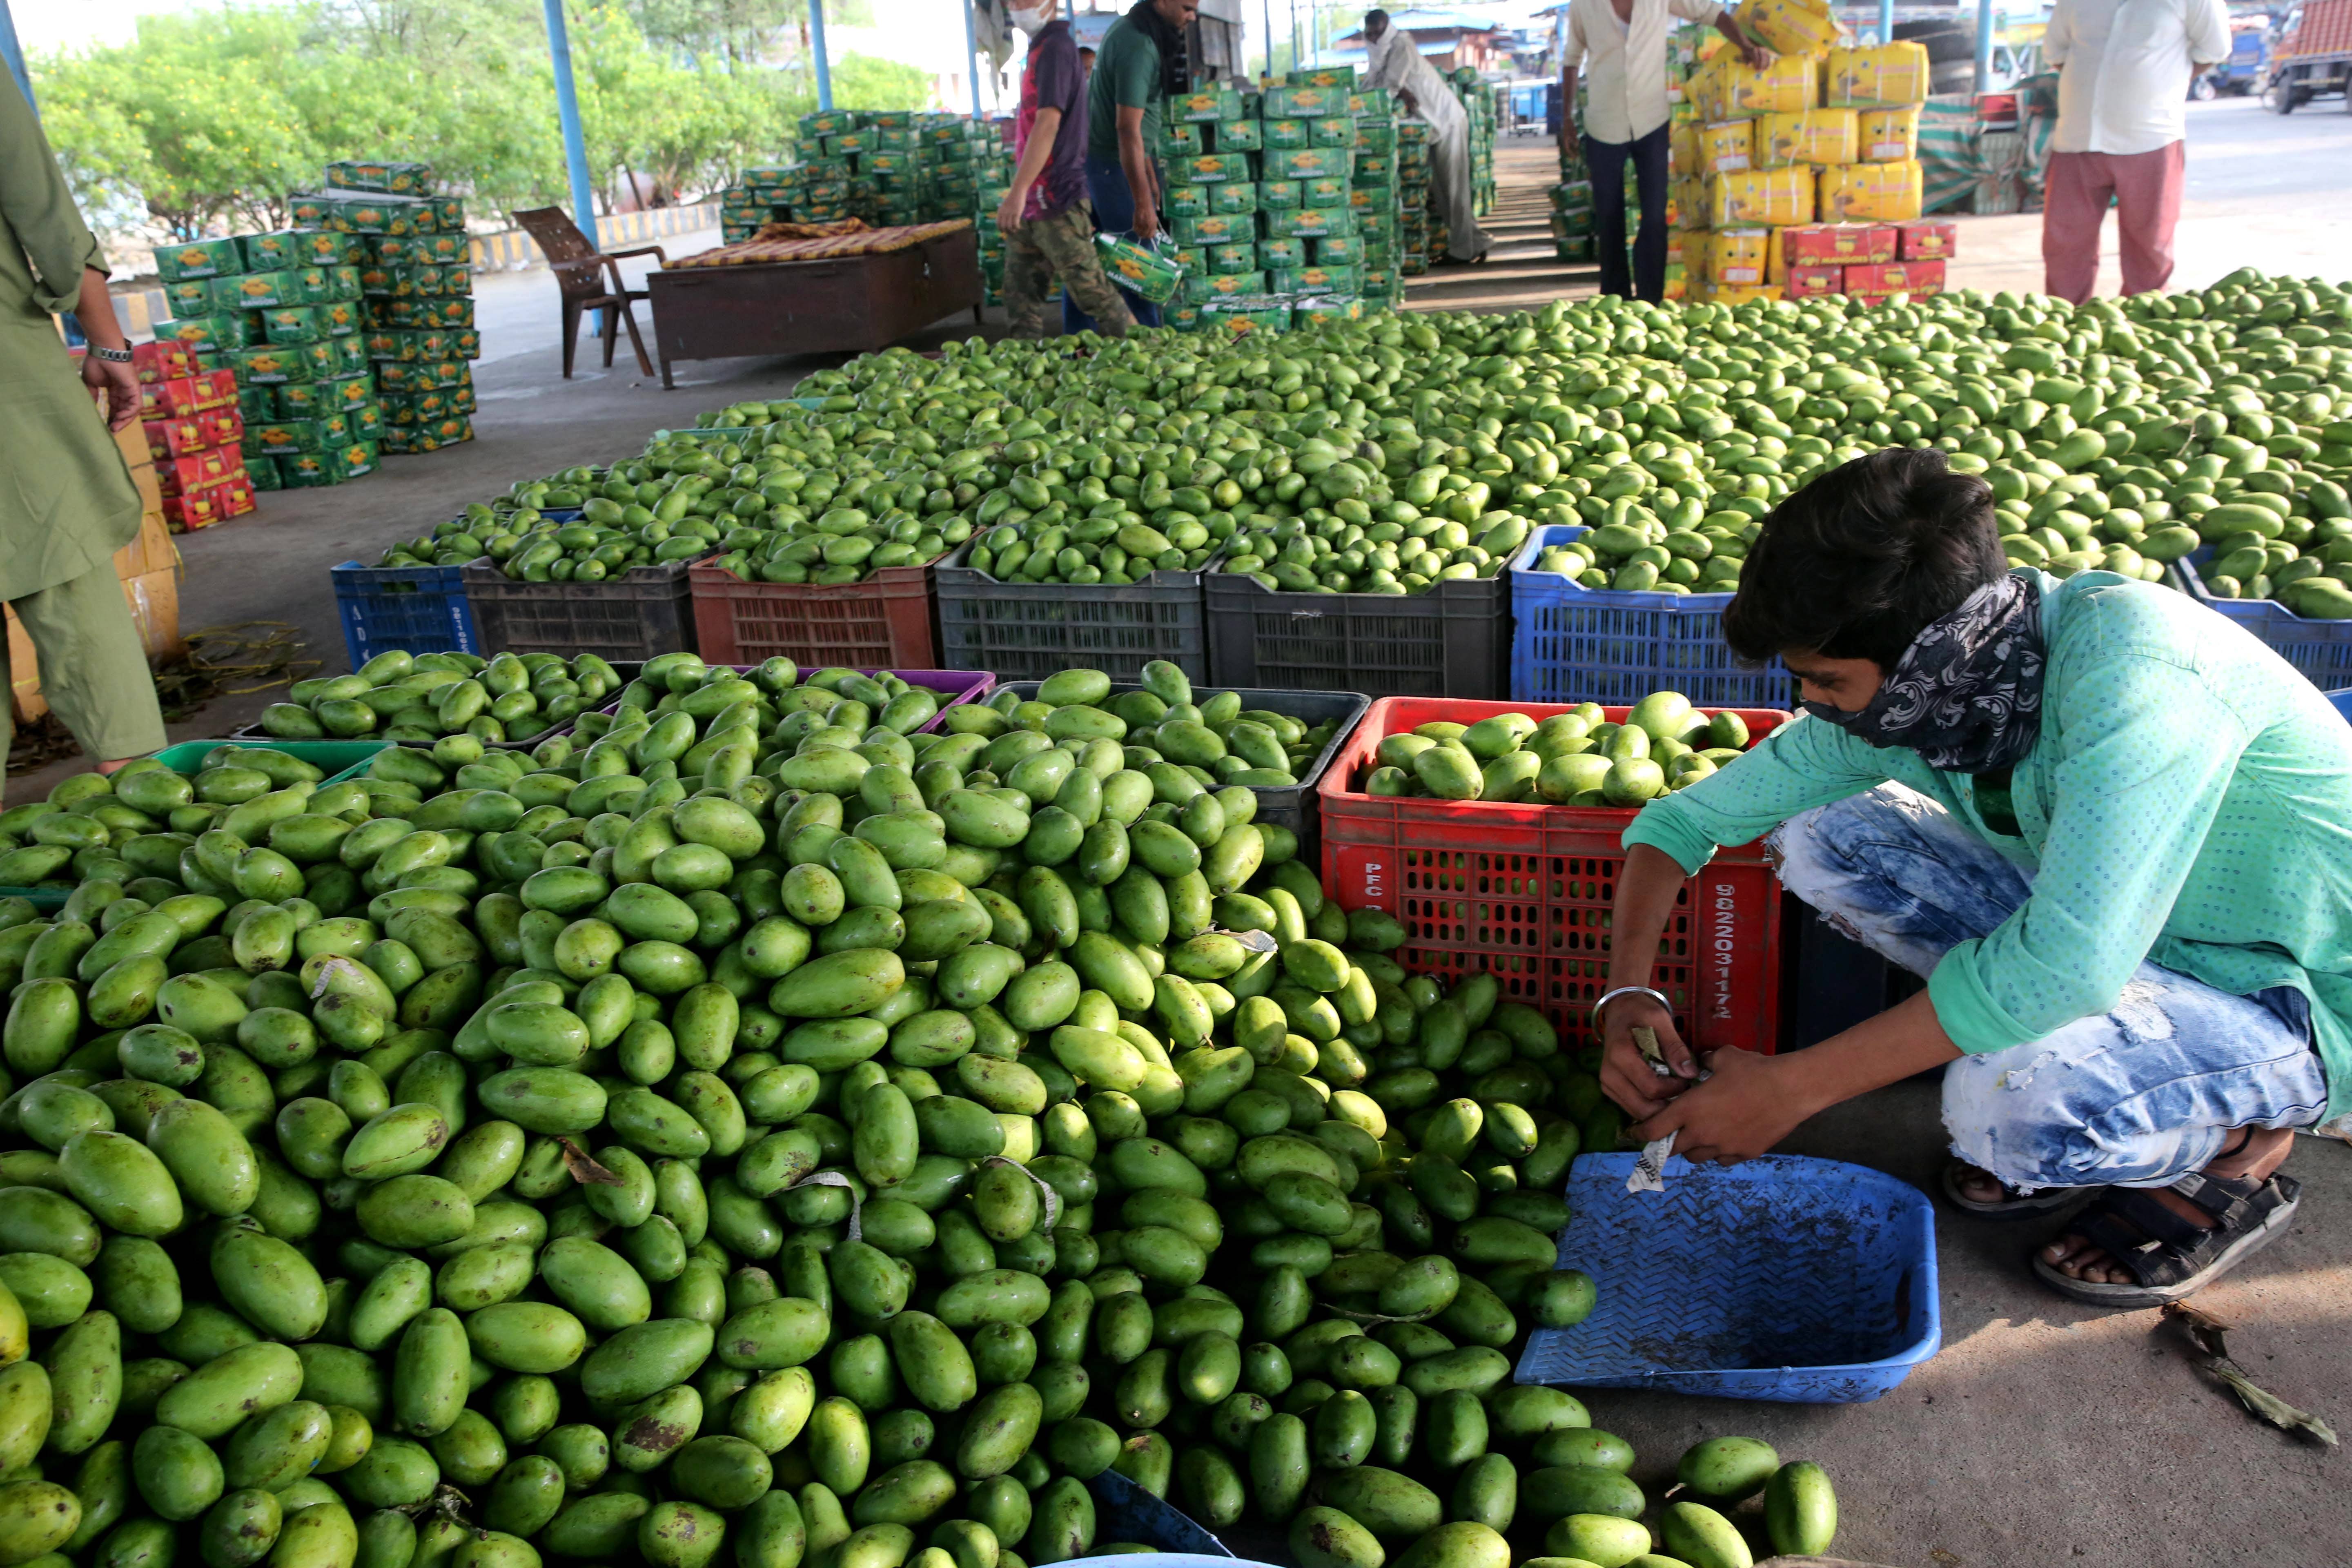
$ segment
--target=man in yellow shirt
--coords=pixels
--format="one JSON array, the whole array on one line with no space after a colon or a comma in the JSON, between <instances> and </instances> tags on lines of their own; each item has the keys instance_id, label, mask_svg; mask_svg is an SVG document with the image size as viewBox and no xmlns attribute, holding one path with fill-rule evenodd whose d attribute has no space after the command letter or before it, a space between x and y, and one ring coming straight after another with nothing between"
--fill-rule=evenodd
<instances>
[{"instance_id":1,"label":"man in yellow shirt","mask_svg":"<svg viewBox=\"0 0 2352 1568\"><path fill-rule=\"evenodd\" d=\"M1663 298L1667 242L1666 205L1668 181L1665 41L1670 17L1711 24L1759 70L1770 62L1771 54L1748 39L1729 12L1714 0L1572 0L1563 32L1560 148L1565 156L1573 150L1575 96L1580 68L1588 75L1583 143L1592 193L1601 292L1656 302ZM1624 216L1624 169L1629 159L1634 166L1642 216L1628 268Z\"/></svg>"}]
</instances>

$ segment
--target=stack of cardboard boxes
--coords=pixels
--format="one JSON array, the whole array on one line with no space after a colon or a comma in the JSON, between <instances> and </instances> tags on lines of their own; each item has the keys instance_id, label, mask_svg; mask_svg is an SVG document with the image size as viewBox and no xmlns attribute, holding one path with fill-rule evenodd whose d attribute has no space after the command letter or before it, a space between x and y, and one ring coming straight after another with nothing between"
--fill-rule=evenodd
<instances>
[{"instance_id":1,"label":"stack of cardboard boxes","mask_svg":"<svg viewBox=\"0 0 2352 1568\"><path fill-rule=\"evenodd\" d=\"M1919 109L1927 96L1928 64L1924 46L1905 41L1874 47L1844 47L1833 16L1819 0L1751 0L1738 14L1745 28L1778 56L1763 72L1748 68L1711 26L1683 26L1670 34L1668 50L1670 226L1664 296L1726 302L1843 292L1868 300L1940 291L1954 244L1953 226L1920 220L1922 174L1916 156ZM1561 181L1549 191L1556 254L1564 260L1591 260L1595 228L1589 174L1574 152L1562 159ZM1629 170L1625 192L1628 244L1638 229L1638 195Z\"/></svg>"},{"instance_id":2,"label":"stack of cardboard boxes","mask_svg":"<svg viewBox=\"0 0 2352 1568\"><path fill-rule=\"evenodd\" d=\"M142 416L138 430L158 491L158 515L170 531L187 531L254 510L255 491L242 448L244 426L233 370L201 368L196 352L177 342L164 341L133 345L134 369L141 388Z\"/></svg>"},{"instance_id":3,"label":"stack of cardboard boxes","mask_svg":"<svg viewBox=\"0 0 2352 1568\"><path fill-rule=\"evenodd\" d=\"M1685 252L1698 263L1696 297L1724 302L1841 291L1871 299L1941 291L1953 234L1948 225L1931 226L1912 237L1913 255L1894 226L1915 224L1921 216L1922 171L1916 156L1919 108L1927 97L1929 61L1924 46L1906 41L1867 47L1844 47L1834 18L1821 0L1751 0L1739 13L1744 27L1778 57L1759 72L1727 47L1701 46L1685 79L1677 83L1669 149ZM1841 269L1832 288L1823 268L1833 257ZM1686 62L1694 51L1678 47L1673 58Z\"/></svg>"},{"instance_id":4,"label":"stack of cardboard boxes","mask_svg":"<svg viewBox=\"0 0 2352 1568\"><path fill-rule=\"evenodd\" d=\"M1352 68L1293 72L1285 84L1256 94L1227 82L1169 101L1161 150L1166 217L1184 274L1166 319L1186 329L1229 322L1265 331L1360 317L1365 305L1391 306L1400 295L1399 127L1387 91L1357 92Z\"/></svg>"},{"instance_id":5,"label":"stack of cardboard boxes","mask_svg":"<svg viewBox=\"0 0 2352 1568\"><path fill-rule=\"evenodd\" d=\"M975 215L982 184L1009 185L1012 163L997 123L935 110L835 110L802 115L798 125L797 160L779 165L748 168L739 183L721 191L722 239L730 245L747 239L767 222L826 223L855 217L877 226L905 226Z\"/></svg>"},{"instance_id":6,"label":"stack of cardboard boxes","mask_svg":"<svg viewBox=\"0 0 2352 1568\"><path fill-rule=\"evenodd\" d=\"M230 375L250 489L259 490L337 484L374 471L382 454L427 451L470 437L474 398L469 362L479 355L462 202L426 195L431 172L420 164L345 162L327 166L324 192L290 197L291 228L159 248L156 260L174 317L156 329L158 345L177 345L201 373ZM175 418L184 400L159 368L156 407Z\"/></svg>"},{"instance_id":7,"label":"stack of cardboard boxes","mask_svg":"<svg viewBox=\"0 0 2352 1568\"><path fill-rule=\"evenodd\" d=\"M1445 225L1434 210L1433 196L1433 137L1430 127L1416 118L1395 122L1401 211L1397 266L1403 276L1423 276L1433 259L1444 254Z\"/></svg>"},{"instance_id":8,"label":"stack of cardboard boxes","mask_svg":"<svg viewBox=\"0 0 2352 1568\"><path fill-rule=\"evenodd\" d=\"M115 569L143 647L152 660L175 655L182 648L177 604L178 554L166 517L173 498L164 493L160 463L151 456L152 435L147 422L125 427L115 437L142 500L142 521L137 536L114 553ZM31 641L10 608L5 615L11 701L18 721L30 721L48 711ZM139 346L142 395L154 384L145 378L158 356ZM233 395L225 408L234 417Z\"/></svg>"}]
</instances>

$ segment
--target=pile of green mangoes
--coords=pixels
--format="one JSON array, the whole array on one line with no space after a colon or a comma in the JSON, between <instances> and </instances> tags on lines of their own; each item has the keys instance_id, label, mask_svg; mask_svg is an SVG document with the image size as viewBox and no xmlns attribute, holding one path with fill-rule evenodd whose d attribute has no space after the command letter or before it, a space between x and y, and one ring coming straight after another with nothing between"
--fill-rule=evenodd
<instances>
[{"instance_id":1,"label":"pile of green mangoes","mask_svg":"<svg viewBox=\"0 0 2352 1568\"><path fill-rule=\"evenodd\" d=\"M586 654L569 660L547 653L500 653L487 659L468 653L387 650L349 675L298 680L288 690L289 700L266 707L258 721L264 732L281 740L377 738L429 747L446 738L466 736L483 745L540 734L605 703L624 684L616 670L602 658Z\"/></svg>"},{"instance_id":2,"label":"pile of green mangoes","mask_svg":"<svg viewBox=\"0 0 2352 1568\"><path fill-rule=\"evenodd\" d=\"M1538 554L1537 570L1573 576L1583 587L1611 591L1656 591L1664 584L1694 594L1736 592L1745 552L1760 530L1761 504L1751 500L1713 514L1697 517L1697 502L1686 499L1668 507L1669 516L1662 520L1644 508L1632 507L1562 543L1546 546Z\"/></svg>"},{"instance_id":3,"label":"pile of green mangoes","mask_svg":"<svg viewBox=\"0 0 2352 1568\"><path fill-rule=\"evenodd\" d=\"M1029 1568L1103 1547L1087 1480L1113 1467L1212 1526L1308 1519L1334 1563L1494 1562L1488 1530L1535 1539L1573 1515L1640 1512L1571 1395L1508 1383L1524 1331L1580 1321L1594 1285L1554 1257L1568 1161L1623 1131L1582 1055L1483 974L1444 990L1389 957L1405 933L1378 911L1340 912L1241 787L1199 763L1131 763L1117 712L1082 701L959 706L921 733L924 700L842 672L740 674L677 656L648 663L609 722L522 751L400 745L332 789L295 774L200 823L163 805L152 765L68 780L15 826L74 816L62 909L0 902L0 1563L205 1562L208 1568L530 1568L550 1557L656 1567ZM1685 1548L1693 1568L1748 1563L1718 1531ZM1055 696L1108 698L1100 672L1068 672Z\"/></svg>"},{"instance_id":4,"label":"pile of green mangoes","mask_svg":"<svg viewBox=\"0 0 2352 1568\"><path fill-rule=\"evenodd\" d=\"M1487 485L1428 467L1414 473L1403 487L1409 496L1429 494L1427 513L1407 498L1382 501L1376 510L1343 498L1323 521L1257 516L1227 552L1220 569L1249 575L1267 591L1408 595L1426 590L1441 581L1495 576L1506 568L1529 531L1526 521L1507 512L1482 514ZM1351 469L1343 462L1323 471L1327 476Z\"/></svg>"},{"instance_id":5,"label":"pile of green mangoes","mask_svg":"<svg viewBox=\"0 0 2352 1568\"><path fill-rule=\"evenodd\" d=\"M1198 694L1181 668L1163 659L1146 663L1136 686L1112 687L1095 670L1068 670L1039 684L1027 702L1010 691L1000 691L992 703L1017 723L1040 716L1045 733L1057 739L1084 728L1096 727L1125 746L1129 766L1162 763L1202 769L1215 785L1295 788L1338 730L1336 719L1310 726L1297 717L1266 710L1243 710L1241 694L1231 689ZM1055 710L1077 710L1056 720Z\"/></svg>"},{"instance_id":6,"label":"pile of green mangoes","mask_svg":"<svg viewBox=\"0 0 2352 1568\"><path fill-rule=\"evenodd\" d=\"M113 789L84 780L54 792L49 799L0 811L0 887L70 889L78 879L68 874L80 852L107 849L121 836L158 832L196 833L220 823L247 836L266 830L275 805L243 809L265 796L293 789L315 790L328 775L317 764L268 746L223 743L204 753L191 775L147 762L126 769Z\"/></svg>"},{"instance_id":7,"label":"pile of green mangoes","mask_svg":"<svg viewBox=\"0 0 2352 1568\"><path fill-rule=\"evenodd\" d=\"M1381 737L1373 763L1357 783L1365 794L1390 796L1420 795L1455 801L1540 802L1564 805L1629 807L1696 784L1759 741L1737 710L1702 711L1677 691L1651 692L1612 722L1600 705L1588 702L1550 714L1540 721L1519 711L1496 714L1466 725L1440 720Z\"/></svg>"}]
</instances>

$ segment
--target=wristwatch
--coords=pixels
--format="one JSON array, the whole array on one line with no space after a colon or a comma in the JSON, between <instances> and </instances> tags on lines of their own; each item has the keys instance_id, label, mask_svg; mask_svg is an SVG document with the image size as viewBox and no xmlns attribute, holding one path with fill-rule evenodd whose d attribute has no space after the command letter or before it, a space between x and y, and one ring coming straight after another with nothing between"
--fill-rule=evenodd
<instances>
[{"instance_id":1,"label":"wristwatch","mask_svg":"<svg viewBox=\"0 0 2352 1568\"><path fill-rule=\"evenodd\" d=\"M132 351L127 347L120 349L109 349L91 344L87 346L87 351L91 356L109 363L131 363L134 357Z\"/></svg>"}]
</instances>

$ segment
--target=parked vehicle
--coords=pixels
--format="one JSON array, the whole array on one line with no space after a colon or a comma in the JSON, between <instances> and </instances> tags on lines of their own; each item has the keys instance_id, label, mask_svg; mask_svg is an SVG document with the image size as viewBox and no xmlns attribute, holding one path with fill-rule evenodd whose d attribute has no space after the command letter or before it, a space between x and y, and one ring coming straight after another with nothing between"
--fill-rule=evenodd
<instances>
[{"instance_id":1,"label":"parked vehicle","mask_svg":"<svg viewBox=\"0 0 2352 1568\"><path fill-rule=\"evenodd\" d=\"M2275 113L2285 114L2317 97L2343 95L2347 110L2352 110L2352 0L2305 0L2284 22L2264 87L2264 101Z\"/></svg>"},{"instance_id":2,"label":"parked vehicle","mask_svg":"<svg viewBox=\"0 0 2352 1568\"><path fill-rule=\"evenodd\" d=\"M2226 93L2242 96L2260 89L2266 78L2271 58L2265 22L2258 19L2233 24L2233 46L2229 58L2197 75L2190 84L2189 97L2200 101L2211 100Z\"/></svg>"}]
</instances>

